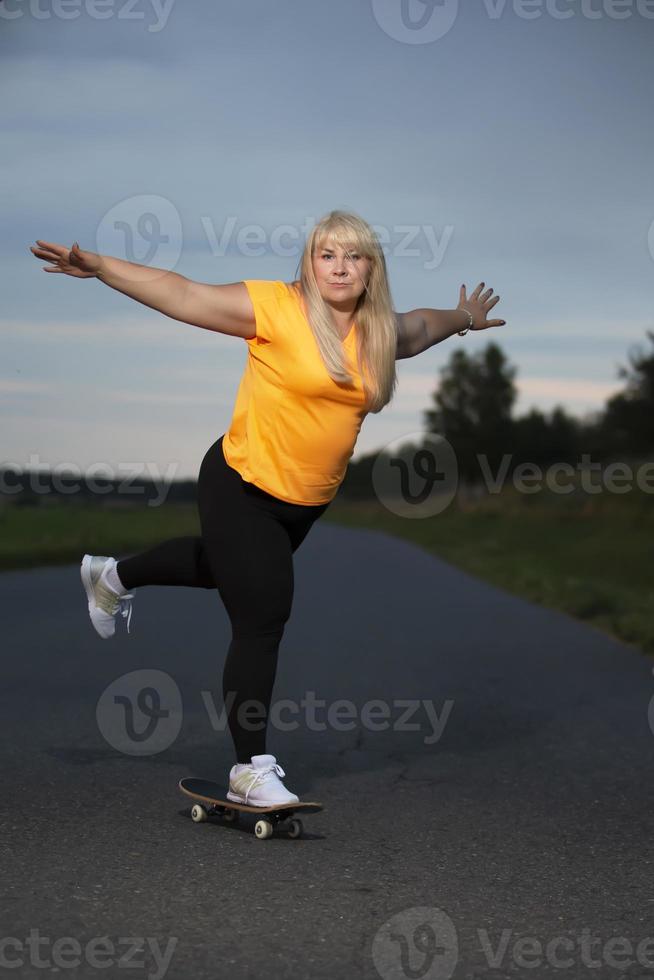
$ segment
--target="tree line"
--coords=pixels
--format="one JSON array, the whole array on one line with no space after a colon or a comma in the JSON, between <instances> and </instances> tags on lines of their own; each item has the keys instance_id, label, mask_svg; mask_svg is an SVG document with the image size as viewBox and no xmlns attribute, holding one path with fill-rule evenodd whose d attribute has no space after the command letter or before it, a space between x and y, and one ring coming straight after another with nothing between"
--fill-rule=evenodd
<instances>
[{"instance_id":1,"label":"tree line","mask_svg":"<svg viewBox=\"0 0 654 980\"><path fill-rule=\"evenodd\" d=\"M483 454L490 470L496 473L502 460L510 457L508 473L521 464L529 462L544 467L559 462L577 464L584 453L597 462L624 461L654 458L654 332L646 331L651 348L647 350L638 347L628 354L628 365L619 367L618 375L624 382L623 388L607 400L600 410L579 418L569 413L562 404L547 412L534 408L522 415L515 415L517 370L497 343L491 342L477 353L456 349L441 371L439 383L431 396L432 404L424 413L424 430L445 437L455 451L460 479L472 484L483 481L479 458ZM350 464L343 488L345 496L365 496L364 487L370 492L370 474L376 453Z\"/></svg>"}]
</instances>

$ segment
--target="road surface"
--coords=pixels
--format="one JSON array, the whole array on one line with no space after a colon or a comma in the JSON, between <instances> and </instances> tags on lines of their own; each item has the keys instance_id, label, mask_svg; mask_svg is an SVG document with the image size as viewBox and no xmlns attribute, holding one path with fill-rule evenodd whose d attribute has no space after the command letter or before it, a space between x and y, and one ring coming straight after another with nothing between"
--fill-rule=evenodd
<instances>
[{"instance_id":1,"label":"road surface","mask_svg":"<svg viewBox=\"0 0 654 980\"><path fill-rule=\"evenodd\" d=\"M407 543L376 532L318 523L295 556L295 599L282 643L268 746L286 771L286 784L302 798L323 801L324 812L304 818L304 838L257 840L247 825L194 824L176 782L187 774L225 780L234 756L221 714L220 677L231 629L217 592L150 586L136 590L129 635L120 617L114 639L102 641L91 628L77 564L3 574L2 667L2 906L0 975L143 978L385 978L646 977L654 973L654 890L652 870L653 660L585 625L492 587Z\"/></svg>"}]
</instances>

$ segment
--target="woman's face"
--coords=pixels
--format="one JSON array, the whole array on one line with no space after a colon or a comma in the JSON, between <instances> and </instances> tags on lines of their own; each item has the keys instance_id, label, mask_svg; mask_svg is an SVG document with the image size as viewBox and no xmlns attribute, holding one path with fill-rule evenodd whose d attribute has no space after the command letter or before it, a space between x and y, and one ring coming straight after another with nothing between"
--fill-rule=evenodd
<instances>
[{"instance_id":1,"label":"woman's face","mask_svg":"<svg viewBox=\"0 0 654 980\"><path fill-rule=\"evenodd\" d=\"M365 290L371 270L371 260L354 251L347 254L343 249L328 241L313 254L313 269L320 292L325 301L337 306L352 310L360 296Z\"/></svg>"}]
</instances>

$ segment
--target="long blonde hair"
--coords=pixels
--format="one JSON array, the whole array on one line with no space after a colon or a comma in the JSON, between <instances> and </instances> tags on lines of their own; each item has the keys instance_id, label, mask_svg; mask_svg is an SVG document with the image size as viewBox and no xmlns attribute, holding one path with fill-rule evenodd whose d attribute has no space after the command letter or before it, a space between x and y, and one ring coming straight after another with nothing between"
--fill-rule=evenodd
<instances>
[{"instance_id":1,"label":"long blonde hair","mask_svg":"<svg viewBox=\"0 0 654 980\"><path fill-rule=\"evenodd\" d=\"M313 270L312 257L329 238L348 253L354 251L371 260L369 279L354 311L358 363L361 373L368 411L376 415L392 399L397 382L396 365L397 334L395 318L383 251L371 226L360 217L350 212L333 210L318 221L308 236L299 265L299 279L290 284L298 294L328 373L337 383L352 384L353 378L348 369L342 342L335 325L328 305L321 296Z\"/></svg>"}]
</instances>

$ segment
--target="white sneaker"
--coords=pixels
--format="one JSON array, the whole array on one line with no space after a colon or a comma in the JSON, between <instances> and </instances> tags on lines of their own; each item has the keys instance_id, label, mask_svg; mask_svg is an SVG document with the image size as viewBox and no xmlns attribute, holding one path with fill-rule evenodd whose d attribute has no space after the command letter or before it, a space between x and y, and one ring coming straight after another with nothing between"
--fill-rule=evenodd
<instances>
[{"instance_id":1,"label":"white sneaker","mask_svg":"<svg viewBox=\"0 0 654 980\"><path fill-rule=\"evenodd\" d=\"M81 564L80 573L88 600L88 609L92 624L102 638L108 638L115 634L115 617L119 610L123 618L127 617L127 629L128 633L132 610L131 603L134 594L126 592L118 593L106 581L106 570L116 561L112 557L84 554Z\"/></svg>"},{"instance_id":2,"label":"white sneaker","mask_svg":"<svg viewBox=\"0 0 654 980\"><path fill-rule=\"evenodd\" d=\"M273 755L262 754L251 757L251 764L235 764L230 771L228 799L237 802L253 806L269 807L277 804L299 802L299 797L287 790L279 777L286 774Z\"/></svg>"}]
</instances>

